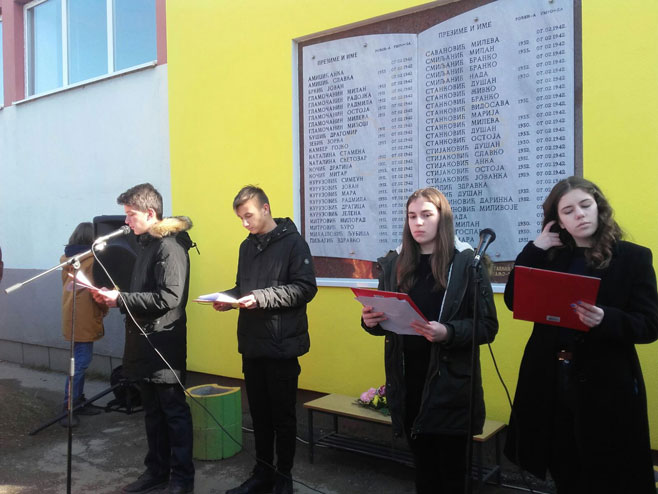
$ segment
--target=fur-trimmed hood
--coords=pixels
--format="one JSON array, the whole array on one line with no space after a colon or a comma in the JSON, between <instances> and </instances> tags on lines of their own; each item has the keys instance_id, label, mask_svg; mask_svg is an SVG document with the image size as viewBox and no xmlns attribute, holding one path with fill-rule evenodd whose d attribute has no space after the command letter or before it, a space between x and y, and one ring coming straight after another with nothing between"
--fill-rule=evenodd
<instances>
[{"instance_id":1,"label":"fur-trimmed hood","mask_svg":"<svg viewBox=\"0 0 658 494\"><path fill-rule=\"evenodd\" d=\"M163 238L167 236L172 236L182 232L186 232L194 226L190 218L185 216L176 216L174 217L168 217L164 218L150 229L148 233L153 237L158 238Z\"/></svg>"}]
</instances>

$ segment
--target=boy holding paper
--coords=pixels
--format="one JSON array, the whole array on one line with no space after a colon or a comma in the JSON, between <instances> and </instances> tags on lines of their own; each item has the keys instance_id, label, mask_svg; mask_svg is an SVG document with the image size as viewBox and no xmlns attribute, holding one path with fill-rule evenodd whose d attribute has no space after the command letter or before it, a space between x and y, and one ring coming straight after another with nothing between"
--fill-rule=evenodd
<instances>
[{"instance_id":1,"label":"boy holding paper","mask_svg":"<svg viewBox=\"0 0 658 494\"><path fill-rule=\"evenodd\" d=\"M193 436L192 420L183 385L186 371L187 330L186 305L188 297L190 265L188 250L194 245L187 231L192 228L192 221L184 216L163 218L163 197L149 182L131 187L117 198L117 203L124 206L126 222L137 237L139 248L131 279L130 292L101 289L93 295L95 299L126 314L126 340L123 361L124 375L139 381L142 403L144 407L148 450L144 462L146 469L135 481L123 487L123 493L144 493L167 486L167 494L190 494L194 491Z\"/></svg>"},{"instance_id":2,"label":"boy holding paper","mask_svg":"<svg viewBox=\"0 0 658 494\"><path fill-rule=\"evenodd\" d=\"M289 218L273 218L268 199L263 190L254 186L247 186L240 190L233 202L233 209L250 235L240 245L236 286L224 293L238 299L240 310L238 322L238 349L242 356L247 395L254 428L257 462L250 478L239 486L229 490L226 494L256 494L260 493L293 494L291 472L293 465L297 427L295 410L298 378L300 371L298 357L308 352L310 344L306 308L317 292L314 268L309 247ZM217 311L225 311L233 307L231 303L216 301L213 305ZM277 457L276 469L273 465L275 448Z\"/></svg>"}]
</instances>

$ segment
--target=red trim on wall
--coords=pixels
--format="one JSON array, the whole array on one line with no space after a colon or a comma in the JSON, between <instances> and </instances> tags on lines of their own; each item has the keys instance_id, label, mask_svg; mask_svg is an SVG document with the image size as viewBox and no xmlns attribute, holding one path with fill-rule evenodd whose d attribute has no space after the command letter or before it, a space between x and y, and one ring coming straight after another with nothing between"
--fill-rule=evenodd
<instances>
[{"instance_id":1,"label":"red trim on wall","mask_svg":"<svg viewBox=\"0 0 658 494\"><path fill-rule=\"evenodd\" d=\"M167 64L167 47L166 24L166 0L156 0L156 30L157 52L157 65Z\"/></svg>"},{"instance_id":2,"label":"red trim on wall","mask_svg":"<svg viewBox=\"0 0 658 494\"><path fill-rule=\"evenodd\" d=\"M0 0L0 5L2 9L4 61L3 67L4 71L4 106L10 106L12 102L24 99L25 95L24 60L24 25L23 4L26 2L19 0Z\"/></svg>"}]
</instances>

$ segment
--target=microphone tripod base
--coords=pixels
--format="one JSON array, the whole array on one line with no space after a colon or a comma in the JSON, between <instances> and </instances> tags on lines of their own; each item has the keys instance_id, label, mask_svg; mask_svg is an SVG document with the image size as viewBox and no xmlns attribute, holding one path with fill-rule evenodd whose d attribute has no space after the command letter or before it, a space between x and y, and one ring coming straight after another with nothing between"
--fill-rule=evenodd
<instances>
[{"instance_id":1,"label":"microphone tripod base","mask_svg":"<svg viewBox=\"0 0 658 494\"><path fill-rule=\"evenodd\" d=\"M73 413L82 408L91 405L100 410L107 412L113 411L128 414L136 413L144 410L139 399L136 400L132 394L134 383L128 380L124 380L116 383L87 400L81 402L73 408ZM68 410L64 410L59 415L44 423L29 433L30 436L35 435L46 428L67 418L68 414ZM101 407L91 404L95 401L113 392L120 395L125 395L125 400L117 398L108 402L105 407Z\"/></svg>"}]
</instances>

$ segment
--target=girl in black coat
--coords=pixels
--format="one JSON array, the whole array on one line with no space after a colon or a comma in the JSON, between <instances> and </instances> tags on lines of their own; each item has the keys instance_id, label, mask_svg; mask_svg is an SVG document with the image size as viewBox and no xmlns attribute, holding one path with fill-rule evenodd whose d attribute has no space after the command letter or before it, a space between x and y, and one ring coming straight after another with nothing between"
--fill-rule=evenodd
<instances>
[{"instance_id":1,"label":"girl in black coat","mask_svg":"<svg viewBox=\"0 0 658 494\"><path fill-rule=\"evenodd\" d=\"M478 355L475 374L471 375L471 359L473 328L473 301L475 285L470 272L474 251L466 244L456 242L451 208L445 196L435 188L425 188L417 191L408 198L402 248L399 254L393 251L380 261L381 272L379 290L407 292L429 322L413 321L411 325L418 335L400 335L384 330L380 325L386 318L383 312L375 312L368 305L362 309L362 324L370 334L385 336L386 393L396 434L404 430L414 457L416 472L416 493L421 494L450 494L464 492L471 378L475 381L476 391L473 422L474 434L481 433L485 417L485 409ZM481 270L484 278L479 295L480 318L476 337L479 344L494 340L498 327L493 295L486 271Z\"/></svg>"},{"instance_id":2,"label":"girl in black coat","mask_svg":"<svg viewBox=\"0 0 658 494\"><path fill-rule=\"evenodd\" d=\"M595 306L578 300L571 305L582 323L591 329L585 332L535 323L522 360L505 452L510 459L538 477L544 478L547 469L555 481L558 493L638 493L655 494L650 447L645 385L634 344L654 342L658 337L658 297L651 250L621 240L622 232L614 220L611 207L596 185L580 177L571 177L556 184L543 204L544 216L542 233L517 256L515 265L526 266L602 278ZM514 271L512 271L505 292L505 304L512 310L514 287Z\"/></svg>"}]
</instances>

